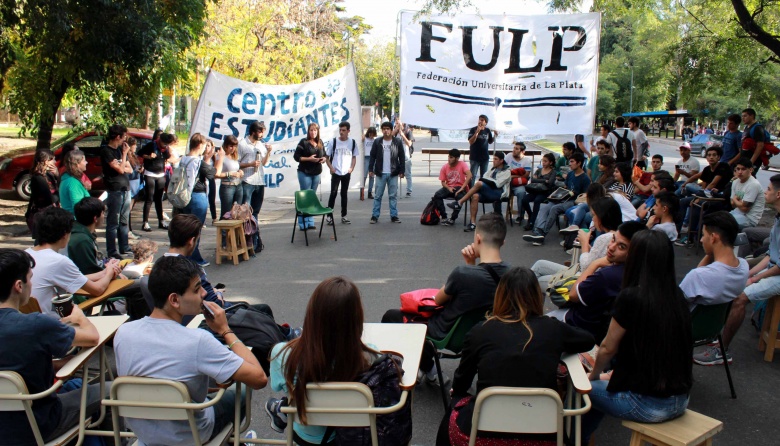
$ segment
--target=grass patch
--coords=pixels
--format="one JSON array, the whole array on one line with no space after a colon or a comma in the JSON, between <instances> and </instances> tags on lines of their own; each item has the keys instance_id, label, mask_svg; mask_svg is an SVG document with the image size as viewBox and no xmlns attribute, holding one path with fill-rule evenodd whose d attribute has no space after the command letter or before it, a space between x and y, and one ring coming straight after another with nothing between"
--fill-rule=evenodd
<instances>
[{"instance_id":1,"label":"grass patch","mask_svg":"<svg viewBox=\"0 0 780 446\"><path fill-rule=\"evenodd\" d=\"M0 137L13 138L29 139L34 143L37 139L37 130L32 130L30 133L29 131L27 136L21 137L20 132L21 128L16 126L12 126L8 127L0 126ZM52 139L54 140L60 138L69 134L73 129L69 127L64 128L54 128L52 132Z\"/></svg>"},{"instance_id":2,"label":"grass patch","mask_svg":"<svg viewBox=\"0 0 780 446\"><path fill-rule=\"evenodd\" d=\"M542 140L532 141L533 143L543 147L548 150L549 150L555 153L562 154L562 147L561 143L556 142L544 139L540 139Z\"/></svg>"}]
</instances>

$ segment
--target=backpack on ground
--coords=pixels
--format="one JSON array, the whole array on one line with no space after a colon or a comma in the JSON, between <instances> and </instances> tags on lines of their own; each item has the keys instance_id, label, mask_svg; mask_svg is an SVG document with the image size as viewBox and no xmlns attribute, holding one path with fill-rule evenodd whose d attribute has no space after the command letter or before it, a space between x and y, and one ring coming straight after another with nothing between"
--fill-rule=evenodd
<instances>
[{"instance_id":1,"label":"backpack on ground","mask_svg":"<svg viewBox=\"0 0 780 446\"><path fill-rule=\"evenodd\" d=\"M440 224L441 216L439 211L431 199L424 209L422 214L420 218L420 223L423 225L437 225Z\"/></svg>"},{"instance_id":2,"label":"backpack on ground","mask_svg":"<svg viewBox=\"0 0 780 446\"><path fill-rule=\"evenodd\" d=\"M364 384L370 388L372 393L375 407L388 407L397 404L400 400L402 391L400 386L402 358L394 355L384 354L373 363L370 369L359 376L356 381ZM388 414L376 416L376 426L379 446L393 446L409 444L412 434L411 400L407 400L405 405L397 411ZM357 427L355 428L330 428L336 433L336 444L354 446L371 446L371 435L369 427ZM327 432L324 438L328 438L331 433Z\"/></svg>"},{"instance_id":3,"label":"backpack on ground","mask_svg":"<svg viewBox=\"0 0 780 446\"><path fill-rule=\"evenodd\" d=\"M616 162L632 162L634 154L632 146L631 141L628 137L629 130L625 130L622 137L614 129L611 133L615 135L617 139L615 147L616 158Z\"/></svg>"},{"instance_id":4,"label":"backpack on ground","mask_svg":"<svg viewBox=\"0 0 780 446\"><path fill-rule=\"evenodd\" d=\"M191 196L193 187L190 184L191 182L194 187L194 181L191 181L190 175L187 168L192 162L199 161L193 158L189 160L188 164L181 160L179 164L173 171L169 185L167 194L167 198L173 207L181 209L186 207L191 200Z\"/></svg>"}]
</instances>

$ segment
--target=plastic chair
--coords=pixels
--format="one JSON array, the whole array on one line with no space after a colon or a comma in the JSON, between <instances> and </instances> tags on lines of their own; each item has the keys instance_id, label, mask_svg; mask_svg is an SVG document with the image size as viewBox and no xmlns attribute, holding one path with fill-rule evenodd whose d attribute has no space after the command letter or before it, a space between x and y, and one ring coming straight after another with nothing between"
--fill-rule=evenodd
<instances>
[{"instance_id":1,"label":"plastic chair","mask_svg":"<svg viewBox=\"0 0 780 446\"><path fill-rule=\"evenodd\" d=\"M384 407L374 407L373 395L370 388L362 383L352 382L335 382L331 383L308 384L306 395L306 413L308 425L336 427L369 427L373 446L379 446L376 425L376 416L391 413L401 409L406 403L408 391L402 391L399 402L392 406ZM288 423L286 431L287 439L287 445L293 446L293 421L297 421L298 417L295 406L282 407L282 411L288 415Z\"/></svg>"},{"instance_id":2,"label":"plastic chair","mask_svg":"<svg viewBox=\"0 0 780 446\"><path fill-rule=\"evenodd\" d=\"M316 195L316 192L312 190L301 190L295 192L295 210L296 210L291 241L293 244L297 223L299 217L305 217L322 215L322 221L320 226L319 237L321 238L322 231L326 215L330 216L333 220L333 208L323 207ZM308 229L304 229L304 233L306 241L306 246L308 246L308 237L307 235ZM337 241L336 231L334 222L333 226L334 237L334 241Z\"/></svg>"},{"instance_id":3,"label":"plastic chair","mask_svg":"<svg viewBox=\"0 0 780 446\"><path fill-rule=\"evenodd\" d=\"M589 411L591 406L589 398L584 396L585 404L582 408L572 409L565 409L558 393L550 389L538 388L491 387L481 390L477 396L472 419L472 425L469 441L470 446L476 445L478 431L485 431L509 433L557 434L557 445L564 446L564 417L579 416Z\"/></svg>"},{"instance_id":4,"label":"plastic chair","mask_svg":"<svg viewBox=\"0 0 780 446\"><path fill-rule=\"evenodd\" d=\"M461 353L467 333L476 325L486 319L486 312L492 307L486 306L469 312L459 317L444 339L438 340L426 335L426 342L430 343L435 349L434 359L437 370L441 393L445 412L448 410L450 402L448 393L445 388L443 377L440 364L440 359L460 359Z\"/></svg>"},{"instance_id":5,"label":"plastic chair","mask_svg":"<svg viewBox=\"0 0 780 446\"><path fill-rule=\"evenodd\" d=\"M50 442L44 443L39 427L33 413L32 408L33 402L47 397L54 393L62 386L62 382L58 380L51 387L44 391L34 394L30 394L22 377L18 373L11 371L0 371L0 412L17 411L24 411L26 415L36 442L38 446L44 446L65 445L78 436L79 424L75 425L65 433Z\"/></svg>"},{"instance_id":6,"label":"plastic chair","mask_svg":"<svg viewBox=\"0 0 780 446\"><path fill-rule=\"evenodd\" d=\"M230 423L205 444L200 437L194 415L195 411L202 410L219 402L225 390L221 387L215 397L203 403L192 403L188 390L183 383L169 380L140 377L132 377L126 376L116 378L113 382L111 389L111 399L102 401L103 405L112 407L113 434L115 443L119 445L121 436L119 416L151 420L187 420L191 429L193 437L193 444L197 446L216 446L225 444L230 437L238 420L234 423ZM236 408L240 403L240 398L236 398ZM241 388L237 388L238 396Z\"/></svg>"},{"instance_id":7,"label":"plastic chair","mask_svg":"<svg viewBox=\"0 0 780 446\"><path fill-rule=\"evenodd\" d=\"M731 306L732 302L712 305L697 305L692 312L692 329L694 342L693 346L696 347L708 344L717 339L719 349L724 359L724 365L731 393L731 398L736 399L736 395L728 363L721 336L721 332L726 322Z\"/></svg>"}]
</instances>

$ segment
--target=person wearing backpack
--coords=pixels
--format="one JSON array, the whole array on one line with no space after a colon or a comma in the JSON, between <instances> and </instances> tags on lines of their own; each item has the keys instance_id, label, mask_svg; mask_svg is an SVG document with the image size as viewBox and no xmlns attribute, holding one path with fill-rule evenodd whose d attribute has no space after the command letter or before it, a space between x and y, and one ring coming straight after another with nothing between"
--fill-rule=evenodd
<instances>
[{"instance_id":1,"label":"person wearing backpack","mask_svg":"<svg viewBox=\"0 0 780 446\"><path fill-rule=\"evenodd\" d=\"M182 157L180 163L184 165L188 186L191 191L191 195L189 203L181 209L179 213L195 215L201 223L205 223L206 216L209 206L207 190L209 180L215 178L216 168L210 162L214 154L213 146L206 147L206 139L201 133L195 133L190 140L188 155ZM198 242L190 258L203 267L211 265L201 255Z\"/></svg>"},{"instance_id":2,"label":"person wearing backpack","mask_svg":"<svg viewBox=\"0 0 780 446\"><path fill-rule=\"evenodd\" d=\"M350 123L346 121L339 123L339 138L334 138L329 146L326 150L326 163L331 173L331 188L328 203L328 208L334 208L336 197L341 186L341 221L344 225L352 223L347 217L347 213L348 191L351 175L355 167L359 151L355 140L349 137L350 127ZM327 225L333 225L333 218L328 215L327 220Z\"/></svg>"},{"instance_id":3,"label":"person wearing backpack","mask_svg":"<svg viewBox=\"0 0 780 446\"><path fill-rule=\"evenodd\" d=\"M742 149L741 156L749 158L755 167L753 174L754 178L761 164L768 164L768 157L765 153L770 146L774 155L778 151L771 142L770 136L762 124L757 122L755 109L747 108L742 111L742 120L746 125L742 139Z\"/></svg>"},{"instance_id":4,"label":"person wearing backpack","mask_svg":"<svg viewBox=\"0 0 780 446\"><path fill-rule=\"evenodd\" d=\"M625 120L621 115L621 117L617 117L615 122L617 127L609 134L615 137L612 140L615 151L615 157L617 162L626 162L633 163L635 154L637 153L637 143L635 139L634 134L630 129L624 128Z\"/></svg>"},{"instance_id":5,"label":"person wearing backpack","mask_svg":"<svg viewBox=\"0 0 780 446\"><path fill-rule=\"evenodd\" d=\"M376 346L364 344L361 339L363 333L364 313L359 290L355 284L347 278L338 276L325 279L315 289L308 303L304 323L305 328L299 338L275 346L271 353L270 383L273 391L287 393L282 399L270 398L264 406L271 419L271 427L278 432L283 432L288 422L287 415L282 413L280 409L285 406L295 406L298 420L293 426L293 437L296 444L303 446L313 445L350 444L339 442L337 433L331 427L307 425L307 408L306 387L309 383L344 382L364 381L362 377L369 371L379 372L388 366ZM411 414L409 403L397 413L377 417L377 430L381 444L407 444L411 438ZM400 369L397 365L395 376L389 374L391 388L397 388L400 399ZM384 404L375 400L378 406ZM378 390L372 387L372 392Z\"/></svg>"}]
</instances>

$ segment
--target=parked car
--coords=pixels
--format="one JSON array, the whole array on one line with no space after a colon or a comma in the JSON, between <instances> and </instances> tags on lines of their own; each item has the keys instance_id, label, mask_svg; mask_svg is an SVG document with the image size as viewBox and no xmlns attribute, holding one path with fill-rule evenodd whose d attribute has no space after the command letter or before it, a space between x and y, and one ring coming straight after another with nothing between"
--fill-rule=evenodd
<instances>
[{"instance_id":1,"label":"parked car","mask_svg":"<svg viewBox=\"0 0 780 446\"><path fill-rule=\"evenodd\" d=\"M31 147L27 150L14 150L15 155L6 157L0 157L0 190L14 190L21 200L29 200L30 190L31 170L34 162L35 148ZM104 140L103 136L93 131L87 131L70 138L66 138L51 146L59 166L62 161L61 156L62 146L69 141L74 141L80 150L84 152L88 162L86 174L92 182L91 193L100 195L104 189L102 178L103 174L100 159L100 148ZM128 136L132 136L138 140L138 148L151 141L153 130L128 129Z\"/></svg>"},{"instance_id":2,"label":"parked car","mask_svg":"<svg viewBox=\"0 0 780 446\"><path fill-rule=\"evenodd\" d=\"M711 134L700 134L695 136L690 140L691 152L704 158L706 157L706 151L711 147L716 146L722 148L722 136Z\"/></svg>"}]
</instances>

